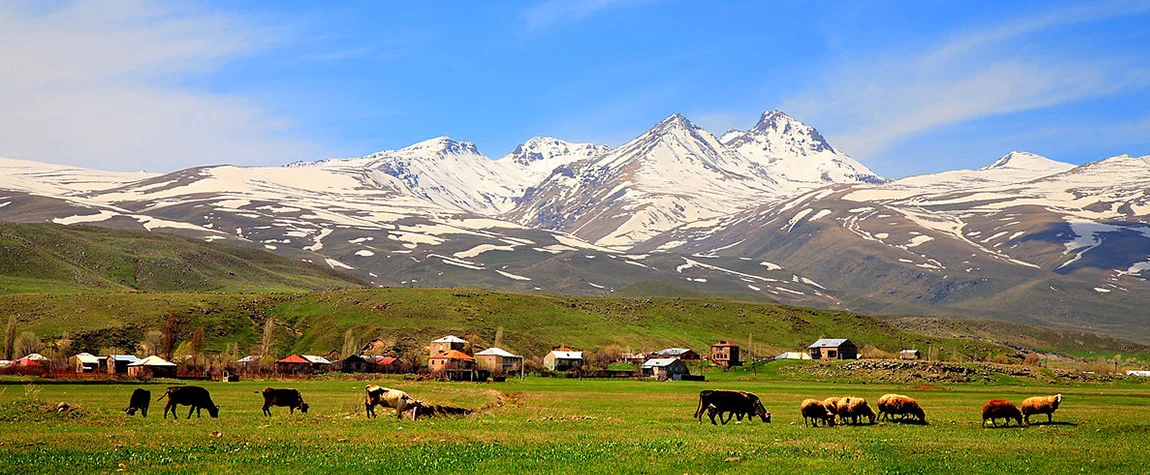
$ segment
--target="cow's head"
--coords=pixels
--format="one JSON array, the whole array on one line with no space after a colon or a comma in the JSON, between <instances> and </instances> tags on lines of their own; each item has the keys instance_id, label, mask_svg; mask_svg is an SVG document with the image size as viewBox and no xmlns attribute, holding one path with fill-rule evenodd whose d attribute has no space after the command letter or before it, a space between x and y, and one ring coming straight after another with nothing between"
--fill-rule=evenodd
<instances>
[{"instance_id":1,"label":"cow's head","mask_svg":"<svg viewBox=\"0 0 1150 475\"><path fill-rule=\"evenodd\" d=\"M219 405L214 405L207 408L207 409L209 413L212 418L218 418L219 409Z\"/></svg>"},{"instance_id":2,"label":"cow's head","mask_svg":"<svg viewBox=\"0 0 1150 475\"><path fill-rule=\"evenodd\" d=\"M420 415L430 416L430 413L428 411L429 407L425 406L423 402L415 399L411 399L408 406L410 408L412 415L412 419L413 421L417 420Z\"/></svg>"},{"instance_id":3,"label":"cow's head","mask_svg":"<svg viewBox=\"0 0 1150 475\"><path fill-rule=\"evenodd\" d=\"M127 415L131 416L135 414L138 408L134 407L130 407L123 410Z\"/></svg>"},{"instance_id":4,"label":"cow's head","mask_svg":"<svg viewBox=\"0 0 1150 475\"><path fill-rule=\"evenodd\" d=\"M771 416L770 412L766 410L759 400L756 399L754 408L755 414L759 416L764 423L771 423Z\"/></svg>"},{"instance_id":5,"label":"cow's head","mask_svg":"<svg viewBox=\"0 0 1150 475\"><path fill-rule=\"evenodd\" d=\"M300 406L299 408L301 412L306 414L308 412L309 406L307 403L301 402Z\"/></svg>"}]
</instances>

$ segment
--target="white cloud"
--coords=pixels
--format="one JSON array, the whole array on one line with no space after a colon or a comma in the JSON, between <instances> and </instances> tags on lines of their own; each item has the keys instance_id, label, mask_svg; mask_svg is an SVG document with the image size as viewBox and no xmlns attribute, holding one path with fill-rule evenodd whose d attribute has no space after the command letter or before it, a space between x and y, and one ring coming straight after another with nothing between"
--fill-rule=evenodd
<instances>
[{"instance_id":1,"label":"white cloud","mask_svg":"<svg viewBox=\"0 0 1150 475\"><path fill-rule=\"evenodd\" d=\"M6 66L0 77L0 156L109 169L142 169L161 171L208 163L244 164L288 161L317 153L315 145L286 136L291 125L247 98L210 93L191 85L228 61L266 48L273 32L228 15L162 3L125 0L121 1L68 3L50 10L0 6L0 62Z\"/></svg>"},{"instance_id":2,"label":"white cloud","mask_svg":"<svg viewBox=\"0 0 1150 475\"><path fill-rule=\"evenodd\" d=\"M532 31L545 29L562 23L578 21L609 8L643 3L651 0L545 0L524 10L523 15L528 30Z\"/></svg>"},{"instance_id":3,"label":"white cloud","mask_svg":"<svg viewBox=\"0 0 1150 475\"><path fill-rule=\"evenodd\" d=\"M1075 57L1071 54L1034 48L1019 48L1012 43L1023 36L1056 27L1105 19L1148 10L1146 4L1114 3L1054 11L1034 18L1010 22L960 34L931 48L915 51L894 51L871 60L849 61L829 71L812 88L783 101L783 109L824 130L842 150L864 160L881 152L920 132L979 118L1035 109L1117 94L1150 86L1150 70L1136 60Z\"/></svg>"}]
</instances>

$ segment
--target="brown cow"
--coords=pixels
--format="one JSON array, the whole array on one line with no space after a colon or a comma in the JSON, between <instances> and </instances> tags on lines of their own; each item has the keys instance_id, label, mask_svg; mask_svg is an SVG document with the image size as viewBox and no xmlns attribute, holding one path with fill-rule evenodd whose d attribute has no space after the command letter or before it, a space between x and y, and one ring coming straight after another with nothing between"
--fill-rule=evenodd
<instances>
[{"instance_id":1,"label":"brown cow","mask_svg":"<svg viewBox=\"0 0 1150 475\"><path fill-rule=\"evenodd\" d=\"M750 392L730 390L702 390L700 394L699 405L696 411L695 416L701 424L702 416L705 412L710 418L713 425L717 425L714 416L717 414L724 425L735 415L741 421L743 416L758 415L764 423L771 423L771 413L766 410L757 396ZM724 412L729 414L726 419L722 418Z\"/></svg>"},{"instance_id":2,"label":"brown cow","mask_svg":"<svg viewBox=\"0 0 1150 475\"><path fill-rule=\"evenodd\" d=\"M175 412L177 405L186 405L191 406L189 410L188 416L189 420L193 411L198 417L200 417L200 409L207 409L212 418L218 418L219 406L213 402L208 391L202 387L194 386L177 386L175 387L169 387L157 400L161 399L166 395L169 399L164 414L165 419L169 411L178 418Z\"/></svg>"}]
</instances>

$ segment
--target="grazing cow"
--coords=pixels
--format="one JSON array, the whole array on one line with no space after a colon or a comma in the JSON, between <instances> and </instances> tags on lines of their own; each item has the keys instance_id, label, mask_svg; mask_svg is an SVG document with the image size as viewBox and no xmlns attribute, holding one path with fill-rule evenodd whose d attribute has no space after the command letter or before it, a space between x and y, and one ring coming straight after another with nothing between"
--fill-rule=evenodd
<instances>
[{"instance_id":1,"label":"grazing cow","mask_svg":"<svg viewBox=\"0 0 1150 475\"><path fill-rule=\"evenodd\" d=\"M132 394L130 400L129 407L124 410L126 414L130 416L135 414L137 411L141 411L142 416L146 418L150 403L150 391L140 388L136 388Z\"/></svg>"},{"instance_id":2,"label":"grazing cow","mask_svg":"<svg viewBox=\"0 0 1150 475\"><path fill-rule=\"evenodd\" d=\"M369 385L365 387L366 396L365 399L365 406L367 417L371 418L376 417L375 410L375 406L380 405L386 407L395 408L397 418L401 418L403 413L409 409L413 408L417 409L423 404L416 400L403 391L381 387L376 385ZM413 421L417 418L420 411L413 409L412 414Z\"/></svg>"},{"instance_id":3,"label":"grazing cow","mask_svg":"<svg viewBox=\"0 0 1150 475\"><path fill-rule=\"evenodd\" d=\"M191 406L187 418L190 419L192 412L196 413L197 417L200 417L200 409L206 409L212 418L218 418L219 406L213 402L208 391L202 387L192 386L178 386L176 387L169 387L157 400L167 396L168 400L164 415L165 420L169 410L174 417L178 417L175 411L178 405L186 405Z\"/></svg>"},{"instance_id":4,"label":"grazing cow","mask_svg":"<svg viewBox=\"0 0 1150 475\"><path fill-rule=\"evenodd\" d=\"M302 397L298 390L294 389L274 389L269 387L264 389L262 393L264 400L263 412L265 416L271 416L270 409L271 406L284 407L289 407L289 412L294 414L294 410L298 408L305 415L308 411L309 405L303 401Z\"/></svg>"},{"instance_id":5,"label":"grazing cow","mask_svg":"<svg viewBox=\"0 0 1150 475\"><path fill-rule=\"evenodd\" d=\"M1008 427L1011 419L1015 419L1021 427L1023 420L1022 413L1012 402L997 399L989 401L984 405L982 427L985 427L985 421L990 420L997 428L997 419L1004 419Z\"/></svg>"},{"instance_id":6,"label":"grazing cow","mask_svg":"<svg viewBox=\"0 0 1150 475\"><path fill-rule=\"evenodd\" d=\"M715 413L719 415L719 419L725 424L734 416L738 416L739 420L744 416L759 416L764 423L771 423L771 415L763 406L760 399L752 393L743 391L725 390L705 390L700 392L700 401L695 416L701 424L703 412L706 412L711 419L712 425L717 425L714 418ZM724 421L722 413L729 413L728 417Z\"/></svg>"}]
</instances>

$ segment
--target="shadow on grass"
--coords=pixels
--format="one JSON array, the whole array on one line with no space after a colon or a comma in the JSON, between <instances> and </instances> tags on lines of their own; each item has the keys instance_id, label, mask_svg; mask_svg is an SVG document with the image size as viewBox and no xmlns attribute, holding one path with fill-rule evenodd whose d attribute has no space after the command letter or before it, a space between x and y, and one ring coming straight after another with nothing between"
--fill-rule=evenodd
<instances>
[{"instance_id":1,"label":"shadow on grass","mask_svg":"<svg viewBox=\"0 0 1150 475\"><path fill-rule=\"evenodd\" d=\"M1062 426L1075 427L1079 425L1071 422L1062 421L1042 422L1036 421L1029 424L1031 426Z\"/></svg>"}]
</instances>

